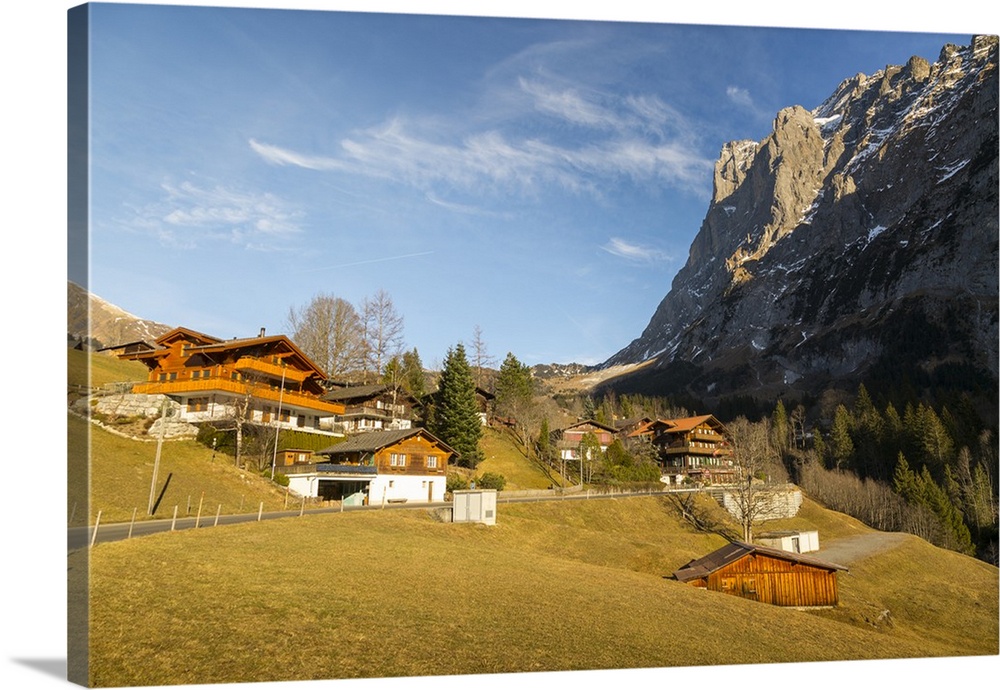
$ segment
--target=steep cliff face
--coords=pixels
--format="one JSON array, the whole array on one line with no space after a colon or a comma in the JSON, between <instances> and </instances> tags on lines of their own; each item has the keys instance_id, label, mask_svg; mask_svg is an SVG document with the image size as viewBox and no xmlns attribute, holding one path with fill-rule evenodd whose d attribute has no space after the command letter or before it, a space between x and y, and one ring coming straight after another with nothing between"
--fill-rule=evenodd
<instances>
[{"instance_id":1,"label":"steep cliff face","mask_svg":"<svg viewBox=\"0 0 1000 690\"><path fill-rule=\"evenodd\" d=\"M997 37L976 37L967 47L945 46L934 65L918 57L870 76L860 74L844 81L827 101L811 112L797 105L778 112L771 135L760 142L735 142L725 145L715 168L713 199L688 257L642 335L606 362L608 366L655 360L640 376L657 378L664 386L702 397L742 394L769 396L882 379L906 382L918 388L974 382L996 389L998 353L998 214Z\"/></svg>"}]
</instances>

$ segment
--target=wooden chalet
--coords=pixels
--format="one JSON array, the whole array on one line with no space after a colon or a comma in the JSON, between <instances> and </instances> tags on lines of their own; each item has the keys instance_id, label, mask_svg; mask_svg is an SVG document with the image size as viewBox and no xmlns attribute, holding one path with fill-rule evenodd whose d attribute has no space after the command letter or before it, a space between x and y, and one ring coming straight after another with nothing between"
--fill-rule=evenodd
<instances>
[{"instance_id":1,"label":"wooden chalet","mask_svg":"<svg viewBox=\"0 0 1000 690\"><path fill-rule=\"evenodd\" d=\"M266 336L262 328L259 337L224 340L183 328L176 328L156 339L152 348L140 348L117 355L122 359L140 361L149 368L148 382L135 384L132 389L133 394L163 394L180 402L181 419L192 422L233 418L235 409L248 404L247 421L258 424L271 424L318 433L333 433L322 427L335 416L344 413L343 404L323 400L325 374L285 335Z\"/></svg>"},{"instance_id":2,"label":"wooden chalet","mask_svg":"<svg viewBox=\"0 0 1000 690\"><path fill-rule=\"evenodd\" d=\"M711 414L685 418L657 420L650 425L643 427L641 433L651 434L653 443L657 448L664 476L670 479L669 483L675 485L690 480L705 484L720 484L731 483L735 478L735 470L731 459L732 451L724 425Z\"/></svg>"},{"instance_id":3,"label":"wooden chalet","mask_svg":"<svg viewBox=\"0 0 1000 690\"><path fill-rule=\"evenodd\" d=\"M359 480L368 485L365 489L371 503L404 501L431 502L444 501L448 464L459 454L423 428L400 429L359 434L316 452L316 456L325 456L328 462L315 465L318 495L326 498L340 491L336 481L359 481L358 473L365 473ZM289 473L290 481L294 479L293 473Z\"/></svg>"},{"instance_id":4,"label":"wooden chalet","mask_svg":"<svg viewBox=\"0 0 1000 690\"><path fill-rule=\"evenodd\" d=\"M340 415L334 426L336 430L349 434L372 431L406 429L411 428L413 411L417 401L410 395L384 384L345 386L332 389L322 396L323 400L344 405L345 411Z\"/></svg>"},{"instance_id":5,"label":"wooden chalet","mask_svg":"<svg viewBox=\"0 0 1000 690\"><path fill-rule=\"evenodd\" d=\"M729 544L701 558L692 561L673 573L673 579L702 588L774 605L807 608L836 606L838 601L837 572L849 570L843 566L800 554L736 541Z\"/></svg>"},{"instance_id":6,"label":"wooden chalet","mask_svg":"<svg viewBox=\"0 0 1000 690\"><path fill-rule=\"evenodd\" d=\"M552 433L554 444L563 460L580 460L580 444L588 434L593 435L599 445L602 452L606 451L618 436L618 430L611 426L592 420L583 420Z\"/></svg>"}]
</instances>

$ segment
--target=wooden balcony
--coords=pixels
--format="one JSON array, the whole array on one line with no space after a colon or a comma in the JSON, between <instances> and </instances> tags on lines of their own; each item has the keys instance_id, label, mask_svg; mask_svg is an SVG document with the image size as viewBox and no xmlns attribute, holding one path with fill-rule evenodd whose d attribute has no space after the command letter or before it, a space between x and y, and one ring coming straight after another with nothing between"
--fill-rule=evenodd
<instances>
[{"instance_id":1,"label":"wooden balcony","mask_svg":"<svg viewBox=\"0 0 1000 690\"><path fill-rule=\"evenodd\" d=\"M301 383L306 379L306 374L298 370L283 366L264 360L252 357L240 357L234 365L234 369L242 373L247 372L252 372L265 375L279 381L284 377L286 381L292 381Z\"/></svg>"},{"instance_id":2,"label":"wooden balcony","mask_svg":"<svg viewBox=\"0 0 1000 690\"><path fill-rule=\"evenodd\" d=\"M316 398L289 391L282 391L262 385L255 385L244 382L215 377L195 380L137 383L133 386L133 393L142 394L183 395L202 393L222 393L237 396L243 396L248 394L254 398L271 402L292 408L305 409L322 416L329 416L343 414L345 408L342 404L323 401Z\"/></svg>"}]
</instances>

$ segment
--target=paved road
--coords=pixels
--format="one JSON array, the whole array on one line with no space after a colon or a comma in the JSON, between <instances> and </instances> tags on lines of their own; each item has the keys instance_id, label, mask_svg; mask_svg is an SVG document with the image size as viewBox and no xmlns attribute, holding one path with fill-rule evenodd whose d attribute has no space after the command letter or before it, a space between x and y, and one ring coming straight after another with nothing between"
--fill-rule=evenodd
<instances>
[{"instance_id":1,"label":"paved road","mask_svg":"<svg viewBox=\"0 0 1000 690\"><path fill-rule=\"evenodd\" d=\"M354 511L361 510L450 508L453 504L449 502L431 503L390 503L365 506L321 508L304 510L300 509L283 511L230 515L219 515L217 523L214 515L197 518L158 519L138 521L134 523L99 524L95 540L93 526L70 528L67 534L68 551L73 551L85 547L91 543L101 543L120 540L169 531L198 528L202 529L254 521L293 517L302 515ZM636 494L603 494L582 492L577 494L567 494L559 496L530 496L498 498L498 503L573 500L587 500L631 497L636 496L663 495L672 492L659 492Z\"/></svg>"}]
</instances>

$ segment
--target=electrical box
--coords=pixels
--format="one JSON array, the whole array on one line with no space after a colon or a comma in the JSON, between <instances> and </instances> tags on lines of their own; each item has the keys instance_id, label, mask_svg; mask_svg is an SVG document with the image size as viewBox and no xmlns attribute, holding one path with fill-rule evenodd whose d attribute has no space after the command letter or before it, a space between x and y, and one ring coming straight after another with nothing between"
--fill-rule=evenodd
<instances>
[{"instance_id":1,"label":"electrical box","mask_svg":"<svg viewBox=\"0 0 1000 690\"><path fill-rule=\"evenodd\" d=\"M452 522L472 522L490 525L494 525L496 521L497 491L493 489L472 489L468 490L456 490L453 494Z\"/></svg>"}]
</instances>

